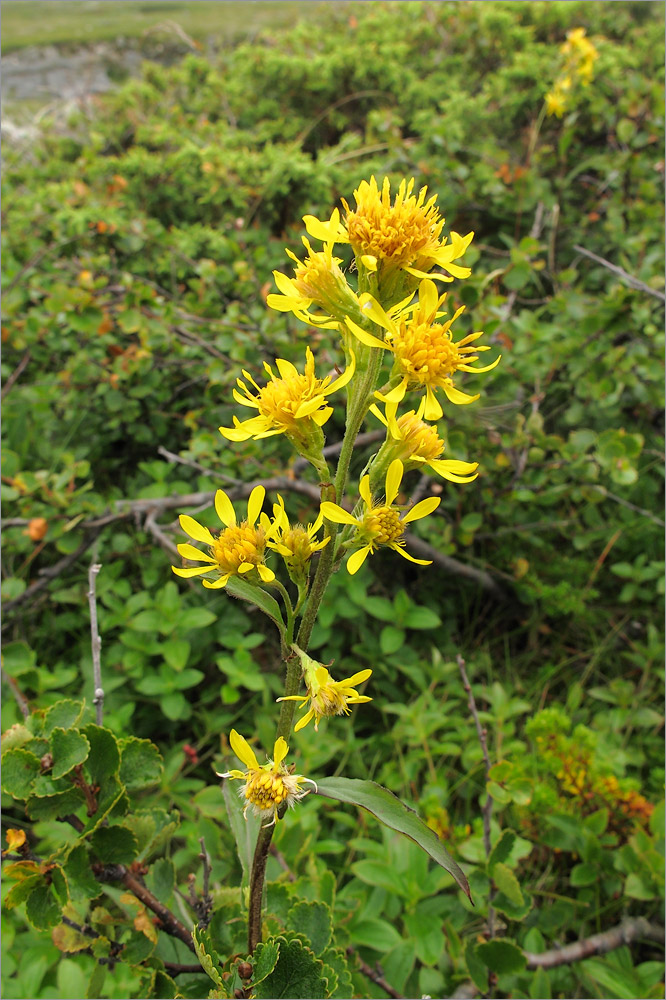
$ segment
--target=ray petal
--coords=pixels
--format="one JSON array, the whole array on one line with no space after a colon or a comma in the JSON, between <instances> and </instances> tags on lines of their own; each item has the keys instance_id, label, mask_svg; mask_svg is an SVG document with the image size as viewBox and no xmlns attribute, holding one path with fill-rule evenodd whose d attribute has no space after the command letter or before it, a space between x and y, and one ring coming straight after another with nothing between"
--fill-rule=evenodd
<instances>
[{"instance_id":1,"label":"ray petal","mask_svg":"<svg viewBox=\"0 0 666 1000\"><path fill-rule=\"evenodd\" d=\"M209 530L200 524L190 516L182 513L179 517L180 526L187 535L194 540L203 542L209 545L214 545L214 539Z\"/></svg>"}]
</instances>

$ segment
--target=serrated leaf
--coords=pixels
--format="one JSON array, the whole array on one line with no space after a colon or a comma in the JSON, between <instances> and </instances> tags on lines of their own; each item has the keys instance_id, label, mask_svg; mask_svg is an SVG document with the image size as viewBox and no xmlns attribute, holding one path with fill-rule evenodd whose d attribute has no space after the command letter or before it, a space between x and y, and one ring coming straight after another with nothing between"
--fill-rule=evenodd
<instances>
[{"instance_id":1,"label":"serrated leaf","mask_svg":"<svg viewBox=\"0 0 666 1000\"><path fill-rule=\"evenodd\" d=\"M192 936L196 954L203 969L218 988L224 988L224 982L218 969L217 966L221 964L220 959L213 945L210 933L206 930L195 927L192 930Z\"/></svg>"},{"instance_id":2,"label":"serrated leaf","mask_svg":"<svg viewBox=\"0 0 666 1000\"><path fill-rule=\"evenodd\" d=\"M53 928L51 936L53 942L58 949L65 953L73 953L81 951L89 947L90 943L90 939L76 929L65 924L61 923Z\"/></svg>"},{"instance_id":3,"label":"serrated leaf","mask_svg":"<svg viewBox=\"0 0 666 1000\"><path fill-rule=\"evenodd\" d=\"M513 830L505 829L497 842L492 849L488 858L487 869L491 874L494 865L499 862L504 863L509 859L512 849L516 839L516 834Z\"/></svg>"},{"instance_id":4,"label":"serrated leaf","mask_svg":"<svg viewBox=\"0 0 666 1000\"><path fill-rule=\"evenodd\" d=\"M15 798L24 799L29 797L33 782L36 777L40 772L40 761L35 755L21 748L12 748L2 754L2 789Z\"/></svg>"},{"instance_id":5,"label":"serrated leaf","mask_svg":"<svg viewBox=\"0 0 666 1000\"><path fill-rule=\"evenodd\" d=\"M53 759L53 766L51 772L52 779L56 780L67 774L75 767L83 763L88 757L90 750L90 742L77 730L57 727L52 730L50 737L50 748Z\"/></svg>"},{"instance_id":6,"label":"serrated leaf","mask_svg":"<svg viewBox=\"0 0 666 1000\"><path fill-rule=\"evenodd\" d=\"M163 765L162 758L157 747L150 740L133 737L129 737L120 741L121 760L120 767L120 780L128 790L133 791L158 783L161 778Z\"/></svg>"},{"instance_id":7,"label":"serrated leaf","mask_svg":"<svg viewBox=\"0 0 666 1000\"><path fill-rule=\"evenodd\" d=\"M97 898L102 891L90 868L91 861L87 850L84 844L78 844L70 851L64 866L72 898L80 900Z\"/></svg>"},{"instance_id":8,"label":"serrated leaf","mask_svg":"<svg viewBox=\"0 0 666 1000\"><path fill-rule=\"evenodd\" d=\"M90 743L90 754L85 765L92 784L99 784L107 777L117 773L120 765L120 754L115 736L110 730L92 723L80 729Z\"/></svg>"},{"instance_id":9,"label":"serrated leaf","mask_svg":"<svg viewBox=\"0 0 666 1000\"><path fill-rule=\"evenodd\" d=\"M40 930L49 930L61 921L61 909L52 892L51 886L42 884L34 889L27 899L26 904L26 915L33 926Z\"/></svg>"},{"instance_id":10,"label":"serrated leaf","mask_svg":"<svg viewBox=\"0 0 666 1000\"><path fill-rule=\"evenodd\" d=\"M457 864L444 849L438 837L420 818L414 811L410 809L388 790L374 782L360 779L329 778L317 782L317 794L339 801L355 805L367 810L388 827L410 838L435 861L451 874L457 883L469 897L469 886L465 875Z\"/></svg>"},{"instance_id":11,"label":"serrated leaf","mask_svg":"<svg viewBox=\"0 0 666 1000\"><path fill-rule=\"evenodd\" d=\"M5 897L4 904L5 909L9 910L22 903L28 898L36 887L44 883L44 877L42 873L31 874L22 879L10 888Z\"/></svg>"},{"instance_id":12,"label":"serrated leaf","mask_svg":"<svg viewBox=\"0 0 666 1000\"><path fill-rule=\"evenodd\" d=\"M33 735L27 727L21 723L16 723L3 732L0 738L0 744L3 754L11 748L17 748L22 746L33 739Z\"/></svg>"},{"instance_id":13,"label":"serrated leaf","mask_svg":"<svg viewBox=\"0 0 666 1000\"><path fill-rule=\"evenodd\" d=\"M502 862L496 862L492 868L492 877L498 890L502 892L510 902L519 907L523 905L523 896L518 882L512 870Z\"/></svg>"},{"instance_id":14,"label":"serrated leaf","mask_svg":"<svg viewBox=\"0 0 666 1000\"><path fill-rule=\"evenodd\" d=\"M324 969L332 968L335 974L337 982L334 987L325 970L325 974L329 979L329 995L332 1000L345 1000L353 995L353 989L351 973L349 969L345 953L341 948L328 948L320 957L324 964Z\"/></svg>"},{"instance_id":15,"label":"serrated leaf","mask_svg":"<svg viewBox=\"0 0 666 1000\"><path fill-rule=\"evenodd\" d=\"M171 1000L180 994L176 983L168 974L161 970L157 969L152 971L150 979L144 987L144 992L147 1000Z\"/></svg>"},{"instance_id":16,"label":"serrated leaf","mask_svg":"<svg viewBox=\"0 0 666 1000\"><path fill-rule=\"evenodd\" d=\"M131 864L138 852L138 844L135 836L130 830L121 825L101 826L96 829L90 839L93 850L101 863L108 864Z\"/></svg>"},{"instance_id":17,"label":"serrated leaf","mask_svg":"<svg viewBox=\"0 0 666 1000\"><path fill-rule=\"evenodd\" d=\"M286 642L286 626L279 606L276 600L262 588L252 584L238 576L232 576L226 586L226 592L237 598L250 602L260 609L275 624L279 631L282 639Z\"/></svg>"},{"instance_id":18,"label":"serrated leaf","mask_svg":"<svg viewBox=\"0 0 666 1000\"><path fill-rule=\"evenodd\" d=\"M253 972L252 979L253 989L267 977L275 968L279 957L280 945L277 939L273 938L258 944L253 955Z\"/></svg>"},{"instance_id":19,"label":"serrated leaf","mask_svg":"<svg viewBox=\"0 0 666 1000\"><path fill-rule=\"evenodd\" d=\"M322 1000L327 997L327 981L323 975L323 963L298 939L288 940L282 936L276 939L279 943L280 949L278 959L274 969L262 982L253 988L253 997L257 1000L275 1000L275 998L288 998L295 1000Z\"/></svg>"},{"instance_id":20,"label":"serrated leaf","mask_svg":"<svg viewBox=\"0 0 666 1000\"><path fill-rule=\"evenodd\" d=\"M26 811L30 818L34 820L58 818L77 811L85 801L83 793L79 788L73 788L50 796L31 796L26 803Z\"/></svg>"},{"instance_id":21,"label":"serrated leaf","mask_svg":"<svg viewBox=\"0 0 666 1000\"><path fill-rule=\"evenodd\" d=\"M112 776L106 779L97 799L97 809L89 819L81 833L82 836L87 836L94 832L115 810L122 802L128 803L124 788L117 777Z\"/></svg>"},{"instance_id":22,"label":"serrated leaf","mask_svg":"<svg viewBox=\"0 0 666 1000\"><path fill-rule=\"evenodd\" d=\"M332 935L332 917L330 909L325 903L302 900L291 907L287 915L287 927L291 930L304 935L316 956L321 956L322 951L328 946Z\"/></svg>"},{"instance_id":23,"label":"serrated leaf","mask_svg":"<svg viewBox=\"0 0 666 1000\"><path fill-rule=\"evenodd\" d=\"M59 728L67 730L75 726L81 718L84 710L84 702L70 699L62 699L52 704L45 713L41 729L41 732L48 737L55 728Z\"/></svg>"},{"instance_id":24,"label":"serrated leaf","mask_svg":"<svg viewBox=\"0 0 666 1000\"><path fill-rule=\"evenodd\" d=\"M522 971L526 965L526 959L521 949L508 939L496 939L477 945L477 954L490 970L498 974L516 973Z\"/></svg>"},{"instance_id":25,"label":"serrated leaf","mask_svg":"<svg viewBox=\"0 0 666 1000\"><path fill-rule=\"evenodd\" d=\"M489 989L488 976L488 968L478 955L476 942L470 939L465 946L465 961L469 974L481 994L487 994Z\"/></svg>"}]
</instances>

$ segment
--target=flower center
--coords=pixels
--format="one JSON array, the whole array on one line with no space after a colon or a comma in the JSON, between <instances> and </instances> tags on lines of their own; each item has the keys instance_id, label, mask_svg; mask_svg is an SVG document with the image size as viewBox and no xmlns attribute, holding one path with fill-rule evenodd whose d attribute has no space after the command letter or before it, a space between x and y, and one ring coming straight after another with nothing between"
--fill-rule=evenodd
<instances>
[{"instance_id":1,"label":"flower center","mask_svg":"<svg viewBox=\"0 0 666 1000\"><path fill-rule=\"evenodd\" d=\"M320 687L316 694L311 698L311 704L316 713L322 716L327 716L338 715L343 713L350 714L344 695L333 685L325 684Z\"/></svg>"},{"instance_id":2,"label":"flower center","mask_svg":"<svg viewBox=\"0 0 666 1000\"><path fill-rule=\"evenodd\" d=\"M356 253L370 254L397 266L410 265L427 249L436 249L444 221L435 205L436 196L425 202L425 187L417 197L411 194L412 181L408 186L401 184L393 205L391 205L389 187L386 181L380 194L375 184L362 184L356 194L357 207L355 211L348 209L345 221L350 242Z\"/></svg>"},{"instance_id":3,"label":"flower center","mask_svg":"<svg viewBox=\"0 0 666 1000\"><path fill-rule=\"evenodd\" d=\"M397 421L399 429L402 435L403 446L409 458L416 455L429 461L437 458L444 450L444 446L435 428L428 425L418 418L414 412L402 415Z\"/></svg>"},{"instance_id":4,"label":"flower center","mask_svg":"<svg viewBox=\"0 0 666 1000\"><path fill-rule=\"evenodd\" d=\"M258 769L249 773L243 791L246 799L260 810L268 810L273 811L285 801L290 793L290 783L286 779L290 776L278 774L270 770Z\"/></svg>"},{"instance_id":5,"label":"flower center","mask_svg":"<svg viewBox=\"0 0 666 1000\"><path fill-rule=\"evenodd\" d=\"M399 517L399 512L394 508L387 506L375 508L364 517L364 529L374 542L380 545L387 545L400 539L404 532L404 526Z\"/></svg>"},{"instance_id":6,"label":"flower center","mask_svg":"<svg viewBox=\"0 0 666 1000\"><path fill-rule=\"evenodd\" d=\"M297 526L284 533L281 539L282 544L290 550L291 555L287 558L294 563L303 564L310 560L313 554L311 539L307 531L303 528Z\"/></svg>"},{"instance_id":7,"label":"flower center","mask_svg":"<svg viewBox=\"0 0 666 1000\"><path fill-rule=\"evenodd\" d=\"M271 381L258 393L257 400L260 413L264 416L288 428L296 424L295 414L302 402L311 398L316 394L317 382L306 374L298 374Z\"/></svg>"},{"instance_id":8,"label":"flower center","mask_svg":"<svg viewBox=\"0 0 666 1000\"><path fill-rule=\"evenodd\" d=\"M265 530L260 527L250 527L245 520L241 525L229 527L221 532L211 549L211 554L216 560L222 574L237 572L239 566L243 563L250 563L257 565L263 561L265 542Z\"/></svg>"},{"instance_id":9,"label":"flower center","mask_svg":"<svg viewBox=\"0 0 666 1000\"><path fill-rule=\"evenodd\" d=\"M431 324L418 323L409 325L402 324L398 333L393 340L395 356L404 375L408 376L410 383L417 384L439 384L454 373L463 360L447 329L439 324Z\"/></svg>"}]
</instances>

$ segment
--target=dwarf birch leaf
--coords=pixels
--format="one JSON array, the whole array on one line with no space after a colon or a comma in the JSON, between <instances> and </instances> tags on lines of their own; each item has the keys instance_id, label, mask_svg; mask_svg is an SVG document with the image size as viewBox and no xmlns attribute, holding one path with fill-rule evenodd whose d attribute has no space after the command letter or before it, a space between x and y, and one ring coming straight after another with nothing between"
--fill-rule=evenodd
<instances>
[{"instance_id":1,"label":"dwarf birch leaf","mask_svg":"<svg viewBox=\"0 0 666 1000\"><path fill-rule=\"evenodd\" d=\"M487 864L488 871L492 873L493 866L498 862L507 862L516 839L516 833L508 828L502 832L501 837L491 850Z\"/></svg>"},{"instance_id":2,"label":"dwarf birch leaf","mask_svg":"<svg viewBox=\"0 0 666 1000\"><path fill-rule=\"evenodd\" d=\"M76 725L83 713L83 703L69 699L62 699L49 707L44 716L42 729L43 735L49 735L56 727L64 729L69 729Z\"/></svg>"},{"instance_id":3,"label":"dwarf birch leaf","mask_svg":"<svg viewBox=\"0 0 666 1000\"><path fill-rule=\"evenodd\" d=\"M50 748L53 759L53 764L51 776L54 781L67 774L76 766L83 763L88 757L90 750L90 744L86 737L73 728L68 730L58 727L53 729L50 738Z\"/></svg>"},{"instance_id":4,"label":"dwarf birch leaf","mask_svg":"<svg viewBox=\"0 0 666 1000\"><path fill-rule=\"evenodd\" d=\"M315 954L320 957L322 952L328 945L332 934L331 912L328 906L321 902L302 900L292 906L287 915L287 924L289 929L305 936Z\"/></svg>"},{"instance_id":5,"label":"dwarf birch leaf","mask_svg":"<svg viewBox=\"0 0 666 1000\"><path fill-rule=\"evenodd\" d=\"M235 597L252 603L271 619L278 629L284 641L286 633L286 627L277 601L263 589L236 576L229 579L225 589L229 593Z\"/></svg>"},{"instance_id":6,"label":"dwarf birch leaf","mask_svg":"<svg viewBox=\"0 0 666 1000\"><path fill-rule=\"evenodd\" d=\"M253 990L260 983L274 970L278 960L280 949L280 945L277 939L272 938L267 941L258 944L253 956L253 961L254 965L252 979L252 986Z\"/></svg>"},{"instance_id":7,"label":"dwarf birch leaf","mask_svg":"<svg viewBox=\"0 0 666 1000\"><path fill-rule=\"evenodd\" d=\"M441 866L450 873L463 891L471 898L467 879L458 865L445 850L436 834L424 823L416 813L401 802L393 793L374 782L360 779L329 778L317 782L317 794L339 801L355 805L367 810L388 827L410 838Z\"/></svg>"},{"instance_id":8,"label":"dwarf birch leaf","mask_svg":"<svg viewBox=\"0 0 666 1000\"><path fill-rule=\"evenodd\" d=\"M86 763L86 768L93 784L100 784L103 779L117 772L120 764L120 755L116 738L110 730L92 723L81 728L81 731L89 741L91 749L90 755Z\"/></svg>"},{"instance_id":9,"label":"dwarf birch leaf","mask_svg":"<svg viewBox=\"0 0 666 1000\"><path fill-rule=\"evenodd\" d=\"M40 761L35 755L21 748L12 748L2 754L2 789L15 798L24 799L29 797L34 778L40 773Z\"/></svg>"},{"instance_id":10,"label":"dwarf birch leaf","mask_svg":"<svg viewBox=\"0 0 666 1000\"><path fill-rule=\"evenodd\" d=\"M479 944L476 949L477 954L489 969L498 974L516 973L522 971L526 965L526 959L520 948L507 938L493 940Z\"/></svg>"},{"instance_id":11,"label":"dwarf birch leaf","mask_svg":"<svg viewBox=\"0 0 666 1000\"><path fill-rule=\"evenodd\" d=\"M523 896L517 879L514 874L508 866L501 862L497 862L493 867L492 872L492 877L498 890L505 894L508 900L517 907L521 907L524 902Z\"/></svg>"},{"instance_id":12,"label":"dwarf birch leaf","mask_svg":"<svg viewBox=\"0 0 666 1000\"><path fill-rule=\"evenodd\" d=\"M323 965L307 947L298 939L288 940L281 936L277 938L280 948L277 964L271 973L259 984L253 986L253 996L258 1000L273 1000L278 997L288 997L296 1000L322 1000L328 996L327 981L323 975Z\"/></svg>"},{"instance_id":13,"label":"dwarf birch leaf","mask_svg":"<svg viewBox=\"0 0 666 1000\"><path fill-rule=\"evenodd\" d=\"M216 964L220 964L218 955L212 945L212 940L208 931L194 927L192 931L192 937L197 957L203 969L218 988L224 988L224 983L220 973L216 967Z\"/></svg>"},{"instance_id":14,"label":"dwarf birch leaf","mask_svg":"<svg viewBox=\"0 0 666 1000\"><path fill-rule=\"evenodd\" d=\"M120 769L120 779L130 792L159 782L162 771L162 758L157 748L150 740L133 737L129 737L120 741L121 760Z\"/></svg>"}]
</instances>

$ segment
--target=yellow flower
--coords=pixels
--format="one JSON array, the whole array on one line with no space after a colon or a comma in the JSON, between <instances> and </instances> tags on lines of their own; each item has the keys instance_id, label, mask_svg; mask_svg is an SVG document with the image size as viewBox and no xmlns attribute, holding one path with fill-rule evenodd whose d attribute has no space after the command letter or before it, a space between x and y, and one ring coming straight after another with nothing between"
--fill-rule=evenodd
<instances>
[{"instance_id":1,"label":"yellow flower","mask_svg":"<svg viewBox=\"0 0 666 1000\"><path fill-rule=\"evenodd\" d=\"M316 732L322 717L345 714L350 714L349 704L367 703L373 699L363 695L359 695L355 688L371 676L372 670L365 669L341 681L335 681L324 665L314 660L296 646L293 646L303 665L307 694L288 696L276 699L279 701L299 701L302 708L309 704L307 712L295 725L294 732L301 730L314 718Z\"/></svg>"},{"instance_id":2,"label":"yellow flower","mask_svg":"<svg viewBox=\"0 0 666 1000\"><path fill-rule=\"evenodd\" d=\"M356 296L349 286L339 266L342 260L332 256L333 242L325 242L323 251L315 252L306 237L301 237L308 253L303 263L287 248L286 253L296 264L293 279L277 270L273 271L275 282L281 294L270 293L267 297L268 306L282 312L292 311L301 321L323 328L337 328L337 322L331 316L343 321L347 313L358 313L358 304ZM314 304L325 310L326 315L311 314L308 309Z\"/></svg>"},{"instance_id":3,"label":"yellow flower","mask_svg":"<svg viewBox=\"0 0 666 1000\"><path fill-rule=\"evenodd\" d=\"M279 375L275 375L270 365L263 363L270 380L262 389L246 370L242 373L256 391L255 395L239 377L237 384L244 394L235 389L233 395L238 403L258 410L258 415L242 422L235 417L233 428L219 427L220 433L231 441L244 441L251 438L258 439L282 433L286 434L295 445L310 444L314 427L322 427L334 411L327 403L327 396L348 383L355 372L355 358L352 351L349 366L344 373L332 381L331 374L319 379L315 376L314 357L309 346L306 350L305 370L302 375L290 361L282 359L275 360Z\"/></svg>"},{"instance_id":4,"label":"yellow flower","mask_svg":"<svg viewBox=\"0 0 666 1000\"><path fill-rule=\"evenodd\" d=\"M385 484L385 499L381 502L375 502L370 491L370 476L364 475L358 488L365 507L363 514L357 518L336 504L326 500L320 505L323 516L333 522L356 527L353 542L360 545L350 556L347 562L347 571L354 575L362 565L368 555L383 546L389 547L411 562L428 566L432 561L416 559L404 550L405 541L403 537L406 525L433 512L440 503L440 498L431 497L418 502L401 520L400 511L404 509L393 504L398 493L403 474L403 463L396 459L388 467Z\"/></svg>"},{"instance_id":5,"label":"yellow flower","mask_svg":"<svg viewBox=\"0 0 666 1000\"><path fill-rule=\"evenodd\" d=\"M388 313L369 295L361 296L363 311L368 317L387 331L387 341L381 341L347 318L346 324L359 340L371 346L387 348L395 354L391 377L399 380L398 385L386 394L375 393L382 402L399 403L408 390L425 388L426 398L424 415L427 420L438 420L444 414L435 394L435 389L442 388L449 401L455 404L468 404L479 398L479 394L471 396L454 387L452 376L458 371L481 373L491 370L500 362L501 355L490 365L478 368L471 367L471 363L478 360L478 352L489 350L487 346L472 346L483 332L475 332L454 343L449 329L465 307L460 307L451 318L442 324L434 322L443 315L438 309L446 300L446 293L439 297L434 282L426 278L420 283L418 304L406 307L395 319Z\"/></svg>"},{"instance_id":6,"label":"yellow flower","mask_svg":"<svg viewBox=\"0 0 666 1000\"><path fill-rule=\"evenodd\" d=\"M467 278L471 269L452 263L463 255L473 237L473 232L464 237L450 232L450 243L440 237L445 220L436 206L437 195L433 195L427 200L427 186L422 187L417 196L413 194L414 178L402 180L392 204L389 179L384 177L381 192L373 175L369 182L363 180L355 192L356 208L351 210L346 200L342 199L346 214L344 225L340 221L340 213L336 208L327 224L311 216L305 216L304 220L308 234L320 240L351 244L354 253L370 271L381 270L386 273L400 268L417 277L422 277L435 266L443 267L454 277ZM436 275L444 280L453 280L450 276Z\"/></svg>"},{"instance_id":7,"label":"yellow flower","mask_svg":"<svg viewBox=\"0 0 666 1000\"><path fill-rule=\"evenodd\" d=\"M556 115L557 117L561 118L567 107L566 95L556 88L548 92L545 97L546 111L548 116Z\"/></svg>"},{"instance_id":8,"label":"yellow flower","mask_svg":"<svg viewBox=\"0 0 666 1000\"><path fill-rule=\"evenodd\" d=\"M232 729L229 741L236 756L247 768L245 772L235 769L218 775L219 777L237 779L244 781L239 791L240 796L246 799L244 816L251 805L255 814L265 819L272 815L272 822L266 825L272 826L279 818L278 811L283 806L290 807L305 796L308 790L300 787L302 783L308 781L316 788L316 784L303 776L292 774L283 763L289 749L285 740L281 737L277 739L274 745L273 759L260 766L254 752L243 736Z\"/></svg>"},{"instance_id":9,"label":"yellow flower","mask_svg":"<svg viewBox=\"0 0 666 1000\"><path fill-rule=\"evenodd\" d=\"M257 573L262 582L268 583L275 579L275 574L264 564L266 542L278 528L265 514L260 514L265 495L265 488L260 485L252 489L247 506L247 519L238 524L233 505L225 492L219 489L215 495L215 509L220 520L225 527L217 537L190 516L184 514L179 517L181 527L190 538L205 543L209 546L209 555L188 543L179 544L176 549L184 559L206 562L204 567L186 568L172 566L173 572L184 579L215 572L219 578L212 582L203 579L204 588L217 589L224 587L232 576Z\"/></svg>"},{"instance_id":10,"label":"yellow flower","mask_svg":"<svg viewBox=\"0 0 666 1000\"><path fill-rule=\"evenodd\" d=\"M323 549L330 540L330 535L321 540L316 540L315 536L323 524L323 516L320 512L314 522L306 527L300 524L293 526L289 522L282 498L278 493L278 504L274 504L274 511L275 521L278 526L278 532L274 538L268 542L268 547L276 551L282 556L289 572L298 576L303 576L314 553Z\"/></svg>"},{"instance_id":11,"label":"yellow flower","mask_svg":"<svg viewBox=\"0 0 666 1000\"><path fill-rule=\"evenodd\" d=\"M406 471L423 466L427 466L440 476L454 483L468 483L477 478L478 463L471 463L455 460L443 460L439 458L445 447L435 427L425 423L422 418L425 407L425 399L423 397L418 412L410 411L396 419L397 403L386 403L384 416L375 404L370 405L370 410L387 427L390 436L377 454L375 461L376 465L382 465L397 458L401 460Z\"/></svg>"}]
</instances>

